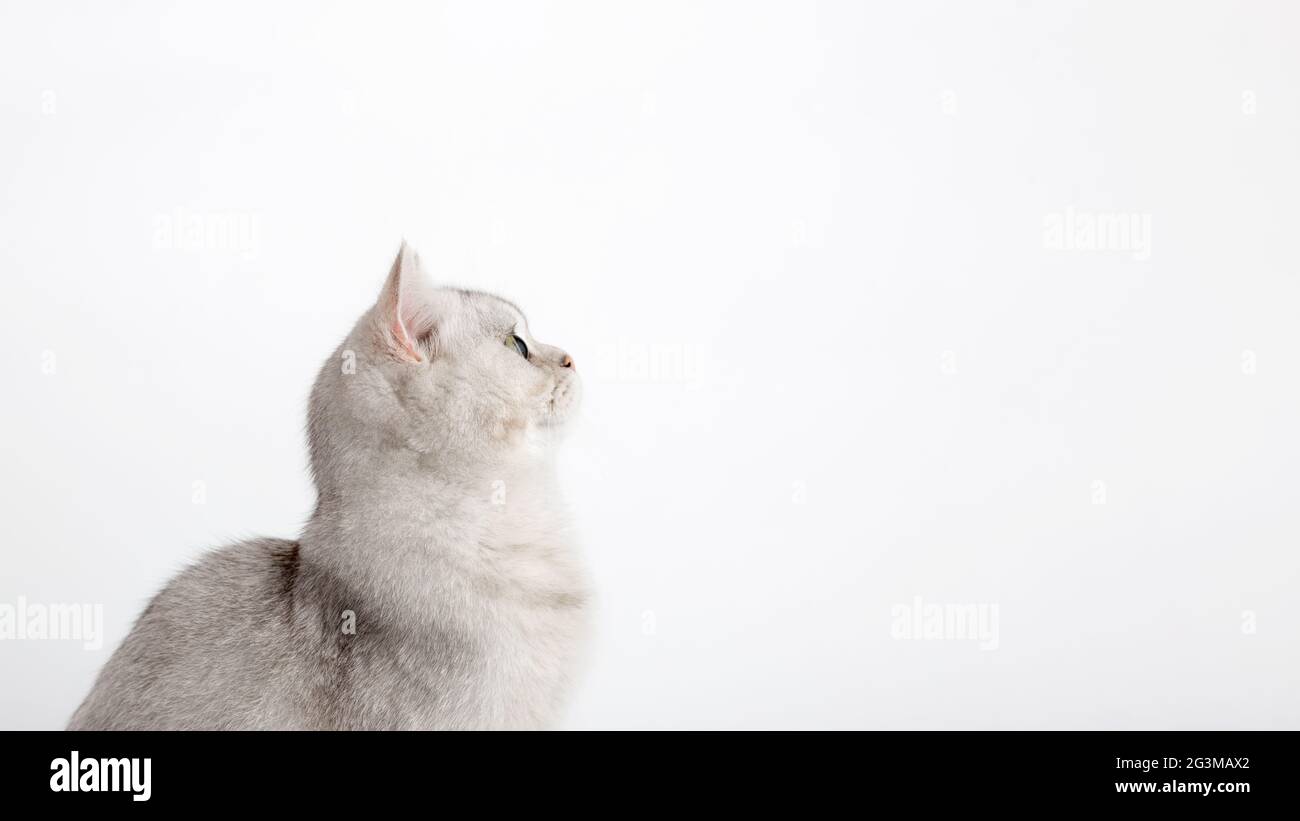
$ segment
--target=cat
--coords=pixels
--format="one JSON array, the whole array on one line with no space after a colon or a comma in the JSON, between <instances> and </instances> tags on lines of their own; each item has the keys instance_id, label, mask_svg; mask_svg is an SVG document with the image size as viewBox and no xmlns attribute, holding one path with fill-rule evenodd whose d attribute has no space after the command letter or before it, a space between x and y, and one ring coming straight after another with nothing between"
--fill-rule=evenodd
<instances>
[{"instance_id":1,"label":"cat","mask_svg":"<svg viewBox=\"0 0 1300 821\"><path fill-rule=\"evenodd\" d=\"M173 578L149 604L71 719L68 729L509 729L553 727L560 717L581 660L591 596L556 483L553 446L580 403L581 386L571 356L530 336L525 316L509 301L481 292L434 286L413 250L404 241L377 300L321 369L310 395L307 429L317 505L297 541L263 538L219 548Z\"/></svg>"}]
</instances>

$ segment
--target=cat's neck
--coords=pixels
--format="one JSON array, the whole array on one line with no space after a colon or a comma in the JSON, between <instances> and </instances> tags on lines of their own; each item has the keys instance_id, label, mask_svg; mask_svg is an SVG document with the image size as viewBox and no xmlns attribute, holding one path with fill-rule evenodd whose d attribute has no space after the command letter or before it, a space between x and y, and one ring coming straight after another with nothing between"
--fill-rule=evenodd
<instances>
[{"instance_id":1,"label":"cat's neck","mask_svg":"<svg viewBox=\"0 0 1300 821\"><path fill-rule=\"evenodd\" d=\"M332 575L373 606L406 618L419 619L433 601L458 600L447 589L473 578L500 574L502 561L513 566L530 553L553 556L568 526L552 463L540 460L522 464L498 465L489 470L364 477L354 488L319 494L317 508L300 537L302 562Z\"/></svg>"},{"instance_id":2,"label":"cat's neck","mask_svg":"<svg viewBox=\"0 0 1300 821\"><path fill-rule=\"evenodd\" d=\"M556 467L551 453L544 452L523 458L487 460L450 460L412 454L403 462L385 464L382 468L354 468L348 476L318 488L317 505L313 518L382 510L386 516L399 520L426 521L433 512L452 518L474 514L479 508L507 506L514 491L526 495L549 492L555 488Z\"/></svg>"}]
</instances>

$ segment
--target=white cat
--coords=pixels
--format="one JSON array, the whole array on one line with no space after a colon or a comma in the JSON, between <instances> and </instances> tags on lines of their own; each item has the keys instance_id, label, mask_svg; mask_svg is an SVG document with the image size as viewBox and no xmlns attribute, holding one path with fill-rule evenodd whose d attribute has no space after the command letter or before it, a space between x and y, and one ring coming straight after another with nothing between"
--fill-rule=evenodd
<instances>
[{"instance_id":1,"label":"white cat","mask_svg":"<svg viewBox=\"0 0 1300 821\"><path fill-rule=\"evenodd\" d=\"M151 602L71 720L70 729L220 728L540 728L556 722L572 682L586 625L588 585L575 556L551 458L556 431L576 410L581 388L572 359L562 350L533 340L521 311L503 299L479 292L434 287L405 242L379 298L320 371L310 399L308 433L318 506L298 540L254 540L215 550L173 579Z\"/></svg>"}]
</instances>

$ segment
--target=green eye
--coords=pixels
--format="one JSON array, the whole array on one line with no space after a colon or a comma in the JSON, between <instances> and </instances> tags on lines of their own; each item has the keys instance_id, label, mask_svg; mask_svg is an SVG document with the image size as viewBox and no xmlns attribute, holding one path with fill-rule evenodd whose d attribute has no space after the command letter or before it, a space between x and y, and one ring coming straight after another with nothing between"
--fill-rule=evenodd
<instances>
[{"instance_id":1,"label":"green eye","mask_svg":"<svg viewBox=\"0 0 1300 821\"><path fill-rule=\"evenodd\" d=\"M512 335L506 339L504 344L509 348L513 348L518 354L526 359L528 358L528 348L524 341L517 335Z\"/></svg>"}]
</instances>

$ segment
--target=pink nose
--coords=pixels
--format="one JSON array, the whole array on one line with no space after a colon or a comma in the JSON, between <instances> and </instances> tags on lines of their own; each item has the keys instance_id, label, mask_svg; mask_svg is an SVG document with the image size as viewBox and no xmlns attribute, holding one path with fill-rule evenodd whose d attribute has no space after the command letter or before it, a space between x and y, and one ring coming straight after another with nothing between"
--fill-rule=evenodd
<instances>
[{"instance_id":1,"label":"pink nose","mask_svg":"<svg viewBox=\"0 0 1300 821\"><path fill-rule=\"evenodd\" d=\"M567 354L562 357L561 363L562 367L567 368L574 368L574 363L571 357Z\"/></svg>"}]
</instances>

